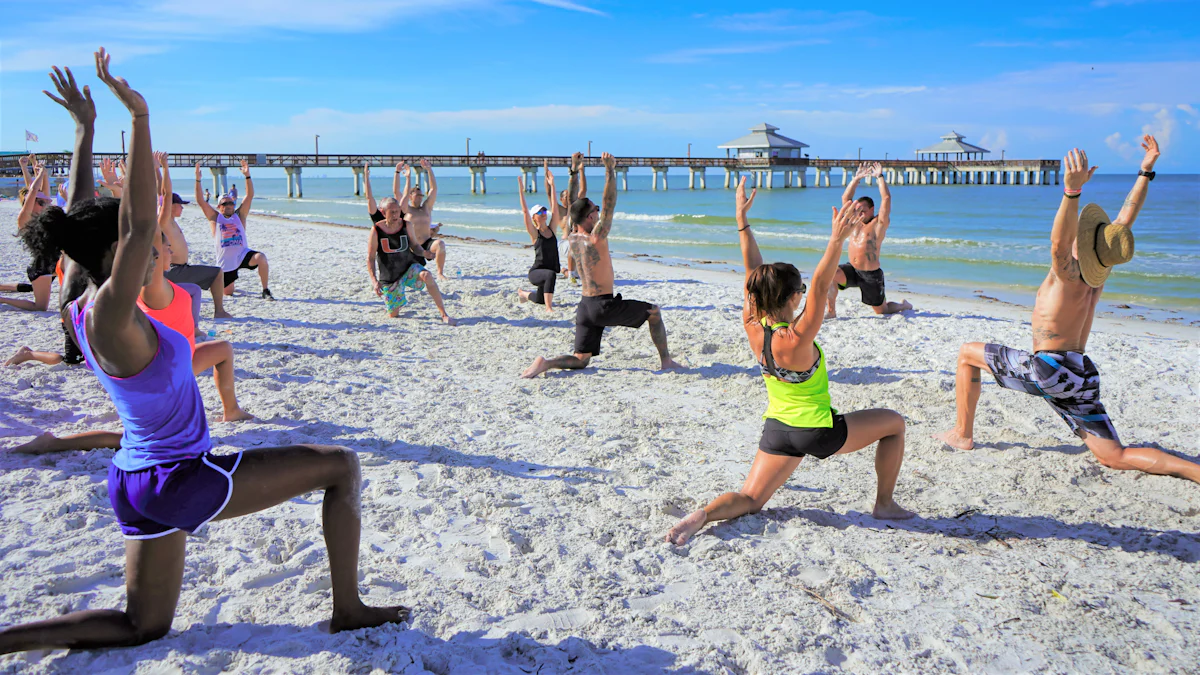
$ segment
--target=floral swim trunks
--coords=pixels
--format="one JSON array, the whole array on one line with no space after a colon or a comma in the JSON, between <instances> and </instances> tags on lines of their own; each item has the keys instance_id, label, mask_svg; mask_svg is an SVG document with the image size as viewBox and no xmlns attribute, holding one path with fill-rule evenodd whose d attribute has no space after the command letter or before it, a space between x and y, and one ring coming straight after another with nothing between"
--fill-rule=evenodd
<instances>
[{"instance_id":1,"label":"floral swim trunks","mask_svg":"<svg viewBox=\"0 0 1200 675\"><path fill-rule=\"evenodd\" d=\"M389 313L397 311L407 304L406 289L417 291L425 290L425 284L420 278L420 274L426 270L421 264L412 264L400 279L382 287L383 298L387 309Z\"/></svg>"}]
</instances>

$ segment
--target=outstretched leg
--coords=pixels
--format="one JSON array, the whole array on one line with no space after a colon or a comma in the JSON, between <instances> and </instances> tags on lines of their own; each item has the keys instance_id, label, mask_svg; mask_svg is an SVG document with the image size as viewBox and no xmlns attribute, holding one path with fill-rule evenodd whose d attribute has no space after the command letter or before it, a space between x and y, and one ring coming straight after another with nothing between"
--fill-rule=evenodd
<instances>
[{"instance_id":1,"label":"outstretched leg","mask_svg":"<svg viewBox=\"0 0 1200 675\"><path fill-rule=\"evenodd\" d=\"M1150 474L1175 476L1200 483L1200 465L1151 447L1127 447L1122 445L1118 439L1104 439L1083 431L1083 438L1086 445L1104 466L1117 470L1139 470Z\"/></svg>"},{"instance_id":2,"label":"outstretched leg","mask_svg":"<svg viewBox=\"0 0 1200 675\"><path fill-rule=\"evenodd\" d=\"M527 379L533 378L552 369L584 369L589 363L592 355L588 353L577 353L572 356L563 356L552 359L547 359L540 356L535 358L534 362L522 373L521 377Z\"/></svg>"},{"instance_id":3,"label":"outstretched leg","mask_svg":"<svg viewBox=\"0 0 1200 675\"><path fill-rule=\"evenodd\" d=\"M4 363L5 366L15 366L31 360L35 360L47 365L55 365L64 361L62 354L51 352L35 351L26 346L21 346L17 352Z\"/></svg>"},{"instance_id":4,"label":"outstretched leg","mask_svg":"<svg viewBox=\"0 0 1200 675\"><path fill-rule=\"evenodd\" d=\"M7 452L21 454L43 454L55 452L109 448L119 448L123 433L104 431L89 431L62 437L57 437L48 432L43 433L33 440L13 448Z\"/></svg>"},{"instance_id":5,"label":"outstretched leg","mask_svg":"<svg viewBox=\"0 0 1200 675\"><path fill-rule=\"evenodd\" d=\"M748 475L740 491L724 493L713 500L702 509L697 510L680 521L666 536L666 541L681 547L707 523L736 518L749 513L757 513L787 480L799 465L802 458L771 454L759 450Z\"/></svg>"},{"instance_id":6,"label":"outstretched leg","mask_svg":"<svg viewBox=\"0 0 1200 675\"><path fill-rule=\"evenodd\" d=\"M660 308L656 305L650 309L648 320L649 328L652 340L660 356L661 364L662 369L678 369L683 367L671 359L669 355L665 325L662 319Z\"/></svg>"},{"instance_id":7,"label":"outstretched leg","mask_svg":"<svg viewBox=\"0 0 1200 675\"><path fill-rule=\"evenodd\" d=\"M231 343L223 340L197 344L193 357L193 371L197 376L210 368L214 368L214 380L223 408L223 421L230 422L254 419L252 415L241 409L237 401L235 390L234 363L234 351Z\"/></svg>"},{"instance_id":8,"label":"outstretched leg","mask_svg":"<svg viewBox=\"0 0 1200 675\"><path fill-rule=\"evenodd\" d=\"M881 409L870 409L845 414L848 433L847 440L837 454L846 454L857 451L877 442L875 465L877 476L877 495L872 515L879 519L910 519L914 514L900 507L894 500L894 490L903 458L905 441L905 421L902 415L893 410Z\"/></svg>"},{"instance_id":9,"label":"outstretched leg","mask_svg":"<svg viewBox=\"0 0 1200 675\"><path fill-rule=\"evenodd\" d=\"M217 519L223 520L254 513L315 490L324 490L322 526L330 564L333 601L333 616L330 627L333 632L407 621L409 610L403 607L376 608L364 605L358 593L358 566L361 522L360 513L361 474L357 455L348 448L333 446L298 445L245 451L234 475L233 495Z\"/></svg>"},{"instance_id":10,"label":"outstretched leg","mask_svg":"<svg viewBox=\"0 0 1200 675\"><path fill-rule=\"evenodd\" d=\"M873 306L872 308L876 314L883 315L893 314L912 309L912 305L906 299L902 303L888 302L878 306Z\"/></svg>"},{"instance_id":11,"label":"outstretched leg","mask_svg":"<svg viewBox=\"0 0 1200 675\"><path fill-rule=\"evenodd\" d=\"M185 554L186 534L180 531L156 539L126 540L126 570L127 610L91 610L74 612L44 621L10 627L0 632L0 654L21 651L62 648L83 649L135 646L163 637L169 632L180 593Z\"/></svg>"},{"instance_id":12,"label":"outstretched leg","mask_svg":"<svg viewBox=\"0 0 1200 675\"><path fill-rule=\"evenodd\" d=\"M955 385L957 418L955 428L935 435L935 438L956 449L969 450L973 448L973 428L978 400L981 392L981 371L992 372L986 363L984 352L984 342L970 342L962 345L958 359Z\"/></svg>"}]
</instances>

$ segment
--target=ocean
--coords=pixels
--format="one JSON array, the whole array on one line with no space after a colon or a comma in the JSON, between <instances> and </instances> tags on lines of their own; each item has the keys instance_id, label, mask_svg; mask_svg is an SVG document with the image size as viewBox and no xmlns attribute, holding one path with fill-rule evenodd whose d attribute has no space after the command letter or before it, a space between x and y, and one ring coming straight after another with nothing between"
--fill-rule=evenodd
<instances>
[{"instance_id":1,"label":"ocean","mask_svg":"<svg viewBox=\"0 0 1200 675\"><path fill-rule=\"evenodd\" d=\"M980 294L1029 305L1050 264L1049 235L1062 186L959 186L892 186L893 219L881 253L890 288L959 296ZM1159 175L1151 185L1147 201L1134 227L1137 257L1111 274L1103 300L1109 307L1126 304L1191 319L1200 314L1200 175ZM674 189L652 191L650 175L630 175L630 191L619 191L617 211L610 239L613 253L643 256L662 261L732 269L741 262L735 227L733 191L720 188L720 176L709 175L710 190L687 190L684 172L673 174ZM760 190L750 216L766 260L793 262L809 277L829 238L831 206L838 204L843 187ZM520 213L515 175L488 175L488 195L471 195L467 176L440 177L435 216L446 234L529 244ZM368 228L364 197L355 197L349 172L343 177L304 176L304 199L287 199L285 178L257 178L254 212ZM1134 175L1097 175L1086 185L1083 203L1096 202L1115 218L1133 182ZM590 172L589 196L599 202L604 180L599 170ZM391 170L378 171L373 184L381 195L390 191ZM878 198L878 187L861 185L857 194ZM545 192L525 196L530 205L545 202ZM566 185L565 171L556 173L560 188Z\"/></svg>"}]
</instances>

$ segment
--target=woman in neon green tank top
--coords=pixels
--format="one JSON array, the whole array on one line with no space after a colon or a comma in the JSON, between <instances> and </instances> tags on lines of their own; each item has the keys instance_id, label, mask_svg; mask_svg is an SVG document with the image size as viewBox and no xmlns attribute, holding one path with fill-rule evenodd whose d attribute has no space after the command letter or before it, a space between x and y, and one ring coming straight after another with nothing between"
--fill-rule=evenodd
<instances>
[{"instance_id":1,"label":"woman in neon green tank top","mask_svg":"<svg viewBox=\"0 0 1200 675\"><path fill-rule=\"evenodd\" d=\"M825 353L815 341L824 316L820 297L814 306L816 311L804 312L794 320L806 290L798 270L789 263L765 264L746 217L757 191L746 197L744 176L737 189L736 217L746 273L743 324L752 349L759 356L769 400L762 438L753 464L741 491L725 493L681 520L665 538L674 545L683 545L708 522L725 520L760 511L773 494L789 478L806 454L819 459L853 452L878 442L876 465L878 484L873 516L880 519L906 519L914 515L894 502L893 493L904 453L905 419L897 412L884 409L862 410L841 415L831 406ZM813 289L829 288L846 239L862 216L856 203L839 210L834 208L830 241L812 277Z\"/></svg>"}]
</instances>

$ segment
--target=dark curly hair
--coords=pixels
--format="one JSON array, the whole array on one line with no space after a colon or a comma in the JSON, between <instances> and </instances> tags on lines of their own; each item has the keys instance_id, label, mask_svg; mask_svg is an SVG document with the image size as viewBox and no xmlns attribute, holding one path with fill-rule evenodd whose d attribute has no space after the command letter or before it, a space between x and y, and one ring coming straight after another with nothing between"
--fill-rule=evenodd
<instances>
[{"instance_id":1,"label":"dark curly hair","mask_svg":"<svg viewBox=\"0 0 1200 675\"><path fill-rule=\"evenodd\" d=\"M746 279L746 289L753 317L758 320L771 315L777 316L786 306L792 295L797 292L804 292L805 288L800 271L793 264L779 262L768 264L763 264L754 269Z\"/></svg>"},{"instance_id":2,"label":"dark curly hair","mask_svg":"<svg viewBox=\"0 0 1200 675\"><path fill-rule=\"evenodd\" d=\"M103 260L119 237L118 218L120 200L112 198L87 199L74 205L69 213L56 206L48 207L21 230L22 241L33 257L35 269L47 269L55 266L62 252L81 266L95 283L104 283L111 271L104 269Z\"/></svg>"}]
</instances>

